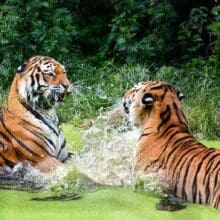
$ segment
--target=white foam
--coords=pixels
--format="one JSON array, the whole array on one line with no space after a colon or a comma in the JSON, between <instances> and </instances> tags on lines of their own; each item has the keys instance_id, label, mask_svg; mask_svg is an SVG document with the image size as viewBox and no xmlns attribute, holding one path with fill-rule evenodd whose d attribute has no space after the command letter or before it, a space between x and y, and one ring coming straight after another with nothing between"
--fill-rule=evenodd
<instances>
[{"instance_id":1,"label":"white foam","mask_svg":"<svg viewBox=\"0 0 220 220\"><path fill-rule=\"evenodd\" d=\"M80 154L73 156L73 162L80 172L84 173L90 178L96 182L107 185L115 185L119 186L124 185L133 185L133 165L134 151L135 151L138 134L138 132L135 128L128 127L126 117L120 104L116 104L110 111L102 113L100 115L93 123L93 124L88 130L84 131L83 137L84 143L84 151Z\"/></svg>"}]
</instances>

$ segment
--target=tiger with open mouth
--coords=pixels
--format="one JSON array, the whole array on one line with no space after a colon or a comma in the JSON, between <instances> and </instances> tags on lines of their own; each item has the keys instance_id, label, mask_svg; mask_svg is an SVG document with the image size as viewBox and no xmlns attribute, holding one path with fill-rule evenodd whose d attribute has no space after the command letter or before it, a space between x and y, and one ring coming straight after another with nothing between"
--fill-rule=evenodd
<instances>
[{"instance_id":1,"label":"tiger with open mouth","mask_svg":"<svg viewBox=\"0 0 220 220\"><path fill-rule=\"evenodd\" d=\"M52 58L44 56L34 56L28 60L18 68L10 89L7 99L1 110L0 117L0 168L3 170L11 170L14 166L20 162L27 162L36 167L42 171L47 171L58 166L68 158L66 143L62 130L59 125L59 120L53 106L58 104L63 101L65 97L71 90L71 85L67 77L64 66Z\"/></svg>"}]
</instances>

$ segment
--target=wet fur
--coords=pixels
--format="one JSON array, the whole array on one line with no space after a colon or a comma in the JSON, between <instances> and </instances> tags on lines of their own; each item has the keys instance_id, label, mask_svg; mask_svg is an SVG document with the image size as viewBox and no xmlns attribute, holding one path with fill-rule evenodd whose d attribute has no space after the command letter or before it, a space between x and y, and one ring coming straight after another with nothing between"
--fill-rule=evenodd
<instances>
[{"instance_id":1,"label":"wet fur","mask_svg":"<svg viewBox=\"0 0 220 220\"><path fill-rule=\"evenodd\" d=\"M138 143L138 147L135 160L135 169L136 173L140 172L149 173L156 173L164 179L169 185L172 193L179 198L185 201L204 204L209 204L213 207L220 209L220 151L215 149L206 147L195 139L190 133L188 129L188 125L181 106L180 99L180 93L170 84L163 82L156 82L146 81L139 84L126 92L123 98L123 104L126 110L129 114L129 118L131 122L140 128L141 134ZM153 101L152 105L146 105L143 100L144 97L152 97Z\"/></svg>"},{"instance_id":2,"label":"wet fur","mask_svg":"<svg viewBox=\"0 0 220 220\"><path fill-rule=\"evenodd\" d=\"M53 106L64 98L70 85L66 75L64 66L59 63L50 57L36 56L30 59L18 68L17 72L11 86L8 97L0 113L0 169L10 171L17 163L27 161L44 172L58 166L67 159L68 155L66 147L66 142Z\"/></svg>"}]
</instances>

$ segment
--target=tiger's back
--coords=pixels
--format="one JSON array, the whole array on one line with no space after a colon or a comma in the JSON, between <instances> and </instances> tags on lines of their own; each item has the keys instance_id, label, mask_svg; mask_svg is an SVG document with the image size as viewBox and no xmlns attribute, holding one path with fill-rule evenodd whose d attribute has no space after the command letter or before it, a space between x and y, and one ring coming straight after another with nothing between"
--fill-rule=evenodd
<instances>
[{"instance_id":1,"label":"tiger's back","mask_svg":"<svg viewBox=\"0 0 220 220\"><path fill-rule=\"evenodd\" d=\"M164 82L154 82L148 81L141 83L137 86L127 92L123 98L123 104L126 110L129 114L130 121L141 129L141 134L138 143L138 147L135 160L135 169L136 173L140 172L149 173L156 173L168 183L173 194L182 199L187 201L205 204L209 204L216 208L220 208L220 181L219 177L220 165L220 151L212 148L208 148L196 140L188 131L188 125L181 106L180 100L183 96L172 86Z\"/></svg>"}]
</instances>

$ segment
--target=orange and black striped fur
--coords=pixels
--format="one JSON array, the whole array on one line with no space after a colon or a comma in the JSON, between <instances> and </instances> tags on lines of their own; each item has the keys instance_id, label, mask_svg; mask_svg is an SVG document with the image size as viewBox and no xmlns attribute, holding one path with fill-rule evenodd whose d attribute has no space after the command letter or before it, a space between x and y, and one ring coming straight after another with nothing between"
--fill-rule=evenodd
<instances>
[{"instance_id":1,"label":"orange and black striped fur","mask_svg":"<svg viewBox=\"0 0 220 220\"><path fill-rule=\"evenodd\" d=\"M47 171L58 166L67 159L68 155L66 147L66 142L62 131L59 125L58 118L53 106L64 100L65 95L69 92L70 84L66 74L64 66L59 63L55 60L49 57L40 56L36 56L31 58L18 68L10 89L9 94L5 103L2 108L0 115L0 170L11 170L14 166L20 162L28 161L34 166L43 171Z\"/></svg>"},{"instance_id":2,"label":"orange and black striped fur","mask_svg":"<svg viewBox=\"0 0 220 220\"><path fill-rule=\"evenodd\" d=\"M140 128L141 134L138 143L136 156L134 166L136 172L142 172L147 174L152 173L158 174L165 181L169 184L172 193L179 198L185 201L204 204L209 204L213 207L220 209L220 151L212 148L209 148L200 143L189 133L187 121L184 115L180 101L180 99L184 96L171 85L165 82L149 81L139 83L139 84L126 92L123 98L123 103L125 110L129 116L129 120Z\"/></svg>"}]
</instances>

